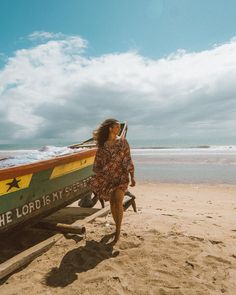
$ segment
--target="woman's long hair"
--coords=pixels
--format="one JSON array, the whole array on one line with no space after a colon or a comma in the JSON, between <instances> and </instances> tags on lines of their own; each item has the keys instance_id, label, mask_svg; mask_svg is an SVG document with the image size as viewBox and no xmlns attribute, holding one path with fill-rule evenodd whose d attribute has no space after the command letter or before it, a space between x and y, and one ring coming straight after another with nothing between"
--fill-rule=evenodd
<instances>
[{"instance_id":1,"label":"woman's long hair","mask_svg":"<svg viewBox=\"0 0 236 295\"><path fill-rule=\"evenodd\" d=\"M105 142L107 141L109 134L109 128L114 126L115 124L119 123L119 121L111 118L112 119L107 119L103 122L100 125L93 133L93 137L96 142L98 146L99 147L103 147Z\"/></svg>"}]
</instances>

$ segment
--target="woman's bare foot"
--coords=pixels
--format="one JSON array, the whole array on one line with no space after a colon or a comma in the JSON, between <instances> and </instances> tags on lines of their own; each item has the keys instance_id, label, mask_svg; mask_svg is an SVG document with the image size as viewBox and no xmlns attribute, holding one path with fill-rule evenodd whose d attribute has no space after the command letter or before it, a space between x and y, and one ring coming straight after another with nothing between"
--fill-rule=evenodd
<instances>
[{"instance_id":1,"label":"woman's bare foot","mask_svg":"<svg viewBox=\"0 0 236 295\"><path fill-rule=\"evenodd\" d=\"M111 234L106 236L106 242L104 237L102 240L103 240L104 243L104 240L106 244L109 245L115 245L118 241L120 236L120 232L119 234L117 231Z\"/></svg>"},{"instance_id":2,"label":"woman's bare foot","mask_svg":"<svg viewBox=\"0 0 236 295\"><path fill-rule=\"evenodd\" d=\"M120 235L120 230L115 232L115 236L113 242L113 243L117 243L119 239Z\"/></svg>"}]
</instances>

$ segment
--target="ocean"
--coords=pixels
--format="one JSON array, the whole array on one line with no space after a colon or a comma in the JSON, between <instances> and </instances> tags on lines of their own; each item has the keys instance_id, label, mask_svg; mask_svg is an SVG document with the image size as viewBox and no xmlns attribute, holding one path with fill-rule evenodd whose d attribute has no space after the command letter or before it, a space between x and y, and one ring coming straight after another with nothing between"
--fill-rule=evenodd
<instances>
[{"instance_id":1,"label":"ocean","mask_svg":"<svg viewBox=\"0 0 236 295\"><path fill-rule=\"evenodd\" d=\"M219 183L232 184L236 184L236 146L210 146L206 148L166 148L160 149L156 148L148 149L133 149L132 154L136 169L136 178L140 181L148 181L172 183L207 183L214 184Z\"/></svg>"},{"instance_id":2,"label":"ocean","mask_svg":"<svg viewBox=\"0 0 236 295\"><path fill-rule=\"evenodd\" d=\"M178 148L168 147L162 148L158 147L146 148L136 148L130 149L135 166L135 174L137 181L144 182L187 183L236 184L236 146L208 146L206 147L200 147ZM0 151L0 158L7 158L9 159L0 161L0 168L8 167L47 159L75 151L64 147L47 146L39 149L33 149L29 150L23 149L12 148L6 147Z\"/></svg>"}]
</instances>

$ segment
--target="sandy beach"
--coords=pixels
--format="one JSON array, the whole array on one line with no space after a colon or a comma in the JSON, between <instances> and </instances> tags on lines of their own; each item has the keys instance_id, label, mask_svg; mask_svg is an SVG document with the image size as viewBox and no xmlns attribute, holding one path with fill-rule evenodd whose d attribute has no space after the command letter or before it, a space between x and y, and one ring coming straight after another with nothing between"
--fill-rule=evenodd
<instances>
[{"instance_id":1,"label":"sandy beach","mask_svg":"<svg viewBox=\"0 0 236 295\"><path fill-rule=\"evenodd\" d=\"M99 295L110 294L147 294L158 295L173 294L178 295L193 294L205 295L214 294L236 294L236 226L235 222L236 206L236 186L227 184L208 185L202 184L137 183L130 191L136 195L138 213L133 212L130 207L124 215L121 239L115 246L109 245L109 236L114 230L114 225L110 214L106 217L99 217L93 223L86 225L87 233L86 238L76 236L58 241L52 248L23 268L2 281L0 287L0 295L27 294L81 294L86 295L95 294Z\"/></svg>"}]
</instances>

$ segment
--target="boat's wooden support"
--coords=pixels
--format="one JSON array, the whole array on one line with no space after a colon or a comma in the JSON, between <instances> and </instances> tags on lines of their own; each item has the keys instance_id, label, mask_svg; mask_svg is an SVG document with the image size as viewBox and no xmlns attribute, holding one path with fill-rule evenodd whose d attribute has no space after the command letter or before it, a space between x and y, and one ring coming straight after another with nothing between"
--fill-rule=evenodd
<instances>
[{"instance_id":1,"label":"boat's wooden support","mask_svg":"<svg viewBox=\"0 0 236 295\"><path fill-rule=\"evenodd\" d=\"M136 212L137 212L136 204L135 200L135 196L128 191L125 194L124 200L123 203L123 207L125 212L131 205L132 207L135 213Z\"/></svg>"},{"instance_id":2,"label":"boat's wooden support","mask_svg":"<svg viewBox=\"0 0 236 295\"><path fill-rule=\"evenodd\" d=\"M74 224L78 225L92 222L92 221L98 217L101 217L107 215L110 211L110 206L107 206L103 208L93 214L89 216L85 217L85 219L76 221Z\"/></svg>"},{"instance_id":3,"label":"boat's wooden support","mask_svg":"<svg viewBox=\"0 0 236 295\"><path fill-rule=\"evenodd\" d=\"M59 240L64 237L64 235L59 233L58 233L44 241L20 253L6 261L0 264L0 280L12 273L21 267L22 267L29 263L37 257L44 253L45 252L53 245ZM110 206L108 206L81 220L78 220L71 224L72 225L67 225L63 224L62 227L67 227L79 229L85 229L85 224L93 221L95 218L103 216L108 214L110 210Z\"/></svg>"},{"instance_id":4,"label":"boat's wooden support","mask_svg":"<svg viewBox=\"0 0 236 295\"><path fill-rule=\"evenodd\" d=\"M85 226L74 225L59 223L53 223L41 221L35 225L35 227L45 229L47 229L64 233L82 234L85 234L86 230Z\"/></svg>"},{"instance_id":5,"label":"boat's wooden support","mask_svg":"<svg viewBox=\"0 0 236 295\"><path fill-rule=\"evenodd\" d=\"M54 244L60 239L64 236L61 234L57 234L48 239L24 251L4 262L0 264L0 279L4 278L5 277L18 269L23 266L31 262L31 261L45 252Z\"/></svg>"}]
</instances>

